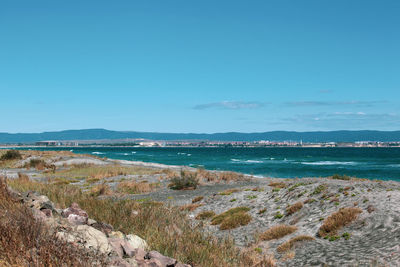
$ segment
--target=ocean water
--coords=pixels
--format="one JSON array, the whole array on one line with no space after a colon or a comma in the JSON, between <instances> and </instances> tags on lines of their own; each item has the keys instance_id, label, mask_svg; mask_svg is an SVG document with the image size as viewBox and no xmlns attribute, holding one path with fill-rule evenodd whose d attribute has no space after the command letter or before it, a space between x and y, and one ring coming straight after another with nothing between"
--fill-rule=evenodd
<instances>
[{"instance_id":1,"label":"ocean water","mask_svg":"<svg viewBox=\"0 0 400 267\"><path fill-rule=\"evenodd\" d=\"M70 148L31 148L42 150L70 150L76 153L90 154L106 158L160 163L171 165L184 165L214 170L224 170L233 171L261 176L287 178L318 177L324 177L336 174L344 174L363 178L400 181L400 148L177 148L159 148L131 147L127 148L113 147L72 147Z\"/></svg>"}]
</instances>

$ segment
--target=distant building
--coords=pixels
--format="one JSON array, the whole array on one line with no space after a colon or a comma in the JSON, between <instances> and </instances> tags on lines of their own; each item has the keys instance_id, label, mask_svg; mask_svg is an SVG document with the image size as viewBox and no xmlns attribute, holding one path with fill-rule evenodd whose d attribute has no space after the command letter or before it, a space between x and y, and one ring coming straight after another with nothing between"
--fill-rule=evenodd
<instances>
[{"instance_id":1,"label":"distant building","mask_svg":"<svg viewBox=\"0 0 400 267\"><path fill-rule=\"evenodd\" d=\"M35 145L40 146L78 146L78 142L72 141L57 141L49 140L47 141L39 141L35 143Z\"/></svg>"}]
</instances>

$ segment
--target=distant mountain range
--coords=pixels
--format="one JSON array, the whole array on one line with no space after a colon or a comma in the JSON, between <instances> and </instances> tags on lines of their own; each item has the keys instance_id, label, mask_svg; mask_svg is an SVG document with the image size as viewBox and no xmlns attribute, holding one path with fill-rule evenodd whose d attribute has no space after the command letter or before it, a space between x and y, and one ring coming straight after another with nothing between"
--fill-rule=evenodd
<instances>
[{"instance_id":1,"label":"distant mountain range","mask_svg":"<svg viewBox=\"0 0 400 267\"><path fill-rule=\"evenodd\" d=\"M400 141L400 131L375 131L371 130L355 131L300 132L288 131L276 131L257 133L247 133L233 132L206 134L184 133L168 133L146 132L124 131L114 131L103 129L85 129L83 130L69 130L52 132L34 133L0 133L0 143L6 144L9 143L33 143L38 141L53 140L105 140L128 139L171 140L203 140L234 141L255 141L259 140L282 141L287 141L320 142L344 142L367 141L380 141L385 142Z\"/></svg>"}]
</instances>

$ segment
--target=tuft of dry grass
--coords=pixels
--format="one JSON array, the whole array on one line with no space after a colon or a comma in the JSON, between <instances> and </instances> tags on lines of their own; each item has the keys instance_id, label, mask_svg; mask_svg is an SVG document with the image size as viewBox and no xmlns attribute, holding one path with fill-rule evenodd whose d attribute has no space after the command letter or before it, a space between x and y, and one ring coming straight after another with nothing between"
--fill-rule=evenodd
<instances>
[{"instance_id":1,"label":"tuft of dry grass","mask_svg":"<svg viewBox=\"0 0 400 267\"><path fill-rule=\"evenodd\" d=\"M286 211L287 215L291 215L303 208L303 204L302 202L298 202L292 205L287 208L286 207Z\"/></svg>"},{"instance_id":2,"label":"tuft of dry grass","mask_svg":"<svg viewBox=\"0 0 400 267\"><path fill-rule=\"evenodd\" d=\"M218 215L213 218L211 223L214 225L217 225L222 223L224 219L236 213L245 212L247 212L251 209L247 207L237 207L235 208L229 209L229 210L222 213Z\"/></svg>"},{"instance_id":3,"label":"tuft of dry grass","mask_svg":"<svg viewBox=\"0 0 400 267\"><path fill-rule=\"evenodd\" d=\"M270 187L279 188L286 188L287 186L287 184L283 182L271 182L268 184Z\"/></svg>"},{"instance_id":4,"label":"tuft of dry grass","mask_svg":"<svg viewBox=\"0 0 400 267\"><path fill-rule=\"evenodd\" d=\"M327 218L324 221L317 234L321 237L336 235L338 230L354 221L362 211L360 208L350 207L346 207L348 208L342 208L338 211L332 214Z\"/></svg>"},{"instance_id":5,"label":"tuft of dry grass","mask_svg":"<svg viewBox=\"0 0 400 267\"><path fill-rule=\"evenodd\" d=\"M180 210L183 211L191 211L189 212L193 211L199 207L203 205L204 204L196 203L192 203L190 204L184 205L180 207Z\"/></svg>"},{"instance_id":6,"label":"tuft of dry grass","mask_svg":"<svg viewBox=\"0 0 400 267\"><path fill-rule=\"evenodd\" d=\"M294 237L277 247L277 251L280 253L283 253L288 251L294 248L301 242L306 241L310 241L315 240L315 238L307 235L302 235Z\"/></svg>"},{"instance_id":7,"label":"tuft of dry grass","mask_svg":"<svg viewBox=\"0 0 400 267\"><path fill-rule=\"evenodd\" d=\"M0 178L0 266L102 266L106 265L106 258L101 255L92 253L86 250L78 248L72 244L59 240L44 224L34 218L31 210L20 202L8 191L5 179ZM21 181L26 181L22 176Z\"/></svg>"},{"instance_id":8,"label":"tuft of dry grass","mask_svg":"<svg viewBox=\"0 0 400 267\"><path fill-rule=\"evenodd\" d=\"M239 192L239 189L234 188L232 189L228 189L217 194L222 195L231 195L233 193Z\"/></svg>"},{"instance_id":9,"label":"tuft of dry grass","mask_svg":"<svg viewBox=\"0 0 400 267\"><path fill-rule=\"evenodd\" d=\"M246 225L250 222L252 218L248 212L250 209L246 207L236 207L222 213L214 217L211 222L212 225L220 225L220 229L223 230L231 229Z\"/></svg>"},{"instance_id":10,"label":"tuft of dry grass","mask_svg":"<svg viewBox=\"0 0 400 267\"><path fill-rule=\"evenodd\" d=\"M139 182L133 181L123 181L118 184L117 189L118 192L128 194L135 194L148 193L153 191L160 185L156 183Z\"/></svg>"},{"instance_id":11,"label":"tuft of dry grass","mask_svg":"<svg viewBox=\"0 0 400 267\"><path fill-rule=\"evenodd\" d=\"M297 231L298 228L295 226L285 225L281 224L283 225L276 225L270 228L264 232L265 233L260 234L259 238L264 241L265 241L282 238L283 237L296 231Z\"/></svg>"},{"instance_id":12,"label":"tuft of dry grass","mask_svg":"<svg viewBox=\"0 0 400 267\"><path fill-rule=\"evenodd\" d=\"M197 176L198 177L200 181L209 182L217 182L215 183L222 182L239 181L246 180L246 177L242 174L234 172L226 171L224 172L208 171L202 168L198 168L196 172Z\"/></svg>"},{"instance_id":13,"label":"tuft of dry grass","mask_svg":"<svg viewBox=\"0 0 400 267\"><path fill-rule=\"evenodd\" d=\"M215 216L215 212L213 211L202 211L204 212L200 212L196 217L197 220L203 220L211 218Z\"/></svg>"},{"instance_id":14,"label":"tuft of dry grass","mask_svg":"<svg viewBox=\"0 0 400 267\"><path fill-rule=\"evenodd\" d=\"M108 184L103 183L98 185L97 185L91 188L89 192L90 195L96 197L102 195L112 195L113 193L113 192Z\"/></svg>"},{"instance_id":15,"label":"tuft of dry grass","mask_svg":"<svg viewBox=\"0 0 400 267\"><path fill-rule=\"evenodd\" d=\"M29 181L29 176L23 173L18 172L18 178L20 181L27 182Z\"/></svg>"},{"instance_id":16,"label":"tuft of dry grass","mask_svg":"<svg viewBox=\"0 0 400 267\"><path fill-rule=\"evenodd\" d=\"M220 230L225 230L237 228L237 227L247 225L252 219L251 215L246 212L240 212L232 214L232 215L225 218L220 225Z\"/></svg>"},{"instance_id":17,"label":"tuft of dry grass","mask_svg":"<svg viewBox=\"0 0 400 267\"><path fill-rule=\"evenodd\" d=\"M242 174L234 172L226 171L227 172L223 172L219 173L219 180L226 181L224 182L236 181L240 181L245 180L245 176Z\"/></svg>"},{"instance_id":18,"label":"tuft of dry grass","mask_svg":"<svg viewBox=\"0 0 400 267\"><path fill-rule=\"evenodd\" d=\"M200 201L204 199L204 196L198 196L192 199L192 203L195 203Z\"/></svg>"}]
</instances>

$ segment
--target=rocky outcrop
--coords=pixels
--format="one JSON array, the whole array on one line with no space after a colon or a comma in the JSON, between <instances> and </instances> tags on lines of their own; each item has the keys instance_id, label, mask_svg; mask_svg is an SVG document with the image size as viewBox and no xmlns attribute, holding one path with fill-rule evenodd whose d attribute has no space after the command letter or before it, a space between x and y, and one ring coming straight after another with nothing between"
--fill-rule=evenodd
<instances>
[{"instance_id":1,"label":"rocky outcrop","mask_svg":"<svg viewBox=\"0 0 400 267\"><path fill-rule=\"evenodd\" d=\"M147 242L138 236L133 234L126 235L119 231L115 231L111 225L90 219L86 211L80 208L77 203L72 203L68 208L61 210L57 209L53 203L45 196L33 192L29 192L19 196L19 199L31 208L35 219L48 225L57 238L63 240L90 251L104 255L108 258L108 266L123 267L190 267L190 265L183 264L172 258L163 255L156 251L150 251Z\"/></svg>"}]
</instances>

